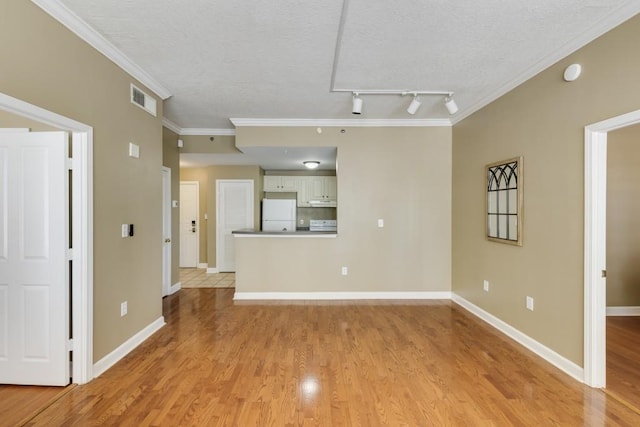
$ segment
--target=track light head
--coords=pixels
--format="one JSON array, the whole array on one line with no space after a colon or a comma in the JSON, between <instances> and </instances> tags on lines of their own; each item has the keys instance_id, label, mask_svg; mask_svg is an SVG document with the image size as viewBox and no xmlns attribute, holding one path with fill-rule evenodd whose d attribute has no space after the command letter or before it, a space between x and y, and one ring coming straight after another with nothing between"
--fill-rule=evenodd
<instances>
[{"instance_id":1,"label":"track light head","mask_svg":"<svg viewBox=\"0 0 640 427\"><path fill-rule=\"evenodd\" d=\"M414 96L408 108L407 107L407 112L412 115L414 115L420 107L421 106L421 102L419 99L417 94L414 94Z\"/></svg>"},{"instance_id":2,"label":"track light head","mask_svg":"<svg viewBox=\"0 0 640 427\"><path fill-rule=\"evenodd\" d=\"M363 100L360 98L358 93L354 93L353 96L352 114L360 115L362 110L363 104Z\"/></svg>"},{"instance_id":3,"label":"track light head","mask_svg":"<svg viewBox=\"0 0 640 427\"><path fill-rule=\"evenodd\" d=\"M458 112L458 107L455 101L452 96L452 94L450 94L444 99L445 106L450 114L452 115Z\"/></svg>"}]
</instances>

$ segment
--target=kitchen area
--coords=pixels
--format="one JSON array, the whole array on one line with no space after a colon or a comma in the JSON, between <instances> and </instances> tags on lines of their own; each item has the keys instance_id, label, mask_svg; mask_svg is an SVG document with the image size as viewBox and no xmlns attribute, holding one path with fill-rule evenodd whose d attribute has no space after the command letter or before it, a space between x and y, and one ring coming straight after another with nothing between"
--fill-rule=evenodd
<instances>
[{"instance_id":1,"label":"kitchen area","mask_svg":"<svg viewBox=\"0 0 640 427\"><path fill-rule=\"evenodd\" d=\"M322 170L313 175L300 171L266 171L263 180L263 197L261 203L261 230L244 230L234 231L236 235L256 234L309 236L325 234L335 234L337 230L337 181L334 170Z\"/></svg>"}]
</instances>

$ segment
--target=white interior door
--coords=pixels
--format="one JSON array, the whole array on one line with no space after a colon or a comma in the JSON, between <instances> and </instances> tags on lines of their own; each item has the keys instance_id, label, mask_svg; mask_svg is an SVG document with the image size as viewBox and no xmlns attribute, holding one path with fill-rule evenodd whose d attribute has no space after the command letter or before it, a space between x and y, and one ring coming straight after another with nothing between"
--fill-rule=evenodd
<instances>
[{"instance_id":1,"label":"white interior door","mask_svg":"<svg viewBox=\"0 0 640 427\"><path fill-rule=\"evenodd\" d=\"M199 183L196 181L181 181L180 186L180 267L197 267L198 262L199 232L198 214L199 208Z\"/></svg>"},{"instance_id":2,"label":"white interior door","mask_svg":"<svg viewBox=\"0 0 640 427\"><path fill-rule=\"evenodd\" d=\"M232 231L240 229L253 228L254 224L254 185L253 180L216 180L217 190L217 246L216 250L217 266L219 272L235 272L235 243Z\"/></svg>"},{"instance_id":3,"label":"white interior door","mask_svg":"<svg viewBox=\"0 0 640 427\"><path fill-rule=\"evenodd\" d=\"M171 277L172 245L171 238L172 238L171 229L171 169L163 166L162 171L163 193L163 271L162 280L163 286L162 291L162 295L165 296L170 294L171 284Z\"/></svg>"},{"instance_id":4,"label":"white interior door","mask_svg":"<svg viewBox=\"0 0 640 427\"><path fill-rule=\"evenodd\" d=\"M0 383L40 385L68 385L70 378L68 341L69 337L69 265L66 252L69 247L68 188L68 171L66 164L68 149L68 136L66 132L41 132L37 133L0 133Z\"/></svg>"}]
</instances>

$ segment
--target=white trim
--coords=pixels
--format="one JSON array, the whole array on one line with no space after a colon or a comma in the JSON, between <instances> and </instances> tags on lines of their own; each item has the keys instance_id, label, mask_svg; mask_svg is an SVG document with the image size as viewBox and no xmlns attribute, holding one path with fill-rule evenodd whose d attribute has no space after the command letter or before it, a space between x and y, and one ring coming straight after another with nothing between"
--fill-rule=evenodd
<instances>
[{"instance_id":1,"label":"white trim","mask_svg":"<svg viewBox=\"0 0 640 427\"><path fill-rule=\"evenodd\" d=\"M611 306L606 308L606 316L640 316L640 306Z\"/></svg>"},{"instance_id":2,"label":"white trim","mask_svg":"<svg viewBox=\"0 0 640 427\"><path fill-rule=\"evenodd\" d=\"M179 136L181 135L182 128L172 121L168 119L165 117L163 117L162 120L163 127L167 128L175 133Z\"/></svg>"},{"instance_id":3,"label":"white trim","mask_svg":"<svg viewBox=\"0 0 640 427\"><path fill-rule=\"evenodd\" d=\"M449 300L451 297L451 292L447 291L410 291L408 292L235 292L234 296L234 300L435 300Z\"/></svg>"},{"instance_id":4,"label":"white trim","mask_svg":"<svg viewBox=\"0 0 640 427\"><path fill-rule=\"evenodd\" d=\"M121 68L130 75L146 86L164 100L168 98L173 94L144 70L129 58L109 41L65 5L58 0L32 0L32 2L66 27L72 32Z\"/></svg>"},{"instance_id":5,"label":"white trim","mask_svg":"<svg viewBox=\"0 0 640 427\"><path fill-rule=\"evenodd\" d=\"M163 262L162 268L163 272L162 295L163 297L170 294L171 284L170 284L172 273L173 252L172 249L173 245L172 226L172 203L171 188L172 182L171 175L171 168L164 166L161 167L162 173L163 206L162 210L163 214L163 232L162 230L163 238L162 248L163 254L162 258ZM169 238L168 249L168 261L165 257L166 244L164 239ZM168 225L168 230L164 228Z\"/></svg>"},{"instance_id":6,"label":"white trim","mask_svg":"<svg viewBox=\"0 0 640 427\"><path fill-rule=\"evenodd\" d=\"M585 383L592 387L606 387L606 279L602 277L602 270L606 270L606 192L607 132L640 123L640 109L632 112L592 124L585 127L584 206L584 365Z\"/></svg>"},{"instance_id":7,"label":"white trim","mask_svg":"<svg viewBox=\"0 0 640 427\"><path fill-rule=\"evenodd\" d=\"M181 282L177 282L170 287L168 295L172 295L180 290L181 290Z\"/></svg>"},{"instance_id":8,"label":"white trim","mask_svg":"<svg viewBox=\"0 0 640 427\"><path fill-rule=\"evenodd\" d=\"M197 266L198 269L207 269L208 267L208 263L198 263Z\"/></svg>"},{"instance_id":9,"label":"white trim","mask_svg":"<svg viewBox=\"0 0 640 427\"><path fill-rule=\"evenodd\" d=\"M93 379L93 218L93 128L84 124L4 94L0 93L0 109L61 129L72 131L72 148L74 164L72 179L71 209L72 213L72 245L74 252L74 260L71 274L73 286L72 291L72 331L74 343L74 361L72 371L73 383L84 384Z\"/></svg>"},{"instance_id":10,"label":"white trim","mask_svg":"<svg viewBox=\"0 0 640 427\"><path fill-rule=\"evenodd\" d=\"M528 67L525 71L515 78L501 86L500 88L488 94L473 104L468 105L452 118L452 124L456 124L538 74L586 45L634 16L640 12L640 2L627 2L596 24L584 29L579 36L567 42L566 44L549 55Z\"/></svg>"},{"instance_id":11,"label":"white trim","mask_svg":"<svg viewBox=\"0 0 640 427\"><path fill-rule=\"evenodd\" d=\"M451 300L460 306L495 328L499 331L533 352L575 379L582 382L584 377L583 368L549 348L525 334L510 325L456 294L452 293Z\"/></svg>"},{"instance_id":12,"label":"white trim","mask_svg":"<svg viewBox=\"0 0 640 427\"><path fill-rule=\"evenodd\" d=\"M182 128L180 134L180 135L187 136L193 135L196 136L210 135L221 136L229 135L230 136L235 136L236 132L235 129L208 128Z\"/></svg>"},{"instance_id":13,"label":"white trim","mask_svg":"<svg viewBox=\"0 0 640 427\"><path fill-rule=\"evenodd\" d=\"M218 271L217 267L213 267L215 268L207 268L207 269L206 273L209 274L216 274L220 272Z\"/></svg>"},{"instance_id":14,"label":"white trim","mask_svg":"<svg viewBox=\"0 0 640 427\"><path fill-rule=\"evenodd\" d=\"M240 118L231 118L230 120L235 126L250 127L303 127L307 126L312 127L318 126L355 127L449 127L453 125L450 119L262 119Z\"/></svg>"},{"instance_id":15,"label":"white trim","mask_svg":"<svg viewBox=\"0 0 640 427\"><path fill-rule=\"evenodd\" d=\"M164 317L161 316L153 322L141 330L118 347L93 365L93 371L96 378L109 369L156 332L165 325Z\"/></svg>"}]
</instances>

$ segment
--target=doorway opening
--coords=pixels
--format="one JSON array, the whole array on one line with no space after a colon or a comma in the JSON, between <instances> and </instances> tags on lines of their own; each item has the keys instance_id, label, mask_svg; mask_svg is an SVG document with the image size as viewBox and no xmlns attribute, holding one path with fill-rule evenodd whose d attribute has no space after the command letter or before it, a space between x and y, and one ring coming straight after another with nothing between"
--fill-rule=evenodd
<instances>
[{"instance_id":1,"label":"doorway opening","mask_svg":"<svg viewBox=\"0 0 640 427\"><path fill-rule=\"evenodd\" d=\"M73 156L72 165L70 201L71 227L72 227L71 242L72 250L70 254L72 261L70 272L72 287L71 307L73 363L71 373L73 383L83 384L93 379L93 246L93 201L92 166L93 128L89 126L5 94L0 93L0 109L58 129L71 132L72 136L71 145Z\"/></svg>"},{"instance_id":2,"label":"doorway opening","mask_svg":"<svg viewBox=\"0 0 640 427\"><path fill-rule=\"evenodd\" d=\"M607 153L607 137L609 132L640 123L640 109L632 112L589 125L585 127L585 177L584 262L584 380L587 385L598 388L606 388L606 247Z\"/></svg>"}]
</instances>

